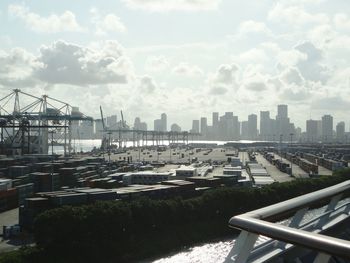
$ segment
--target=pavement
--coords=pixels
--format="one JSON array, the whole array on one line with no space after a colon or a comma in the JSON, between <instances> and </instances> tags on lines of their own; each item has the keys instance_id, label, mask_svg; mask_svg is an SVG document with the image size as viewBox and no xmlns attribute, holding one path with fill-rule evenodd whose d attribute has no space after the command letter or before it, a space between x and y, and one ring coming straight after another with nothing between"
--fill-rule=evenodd
<instances>
[{"instance_id":1,"label":"pavement","mask_svg":"<svg viewBox=\"0 0 350 263\"><path fill-rule=\"evenodd\" d=\"M295 178L309 178L309 177L308 173L301 169L298 165L294 164L292 164L292 173L294 177L295 175ZM274 156L275 154L275 159L281 159L285 162L291 164L291 162L284 158L280 158L282 157L280 156L279 155L275 153Z\"/></svg>"},{"instance_id":2,"label":"pavement","mask_svg":"<svg viewBox=\"0 0 350 263\"><path fill-rule=\"evenodd\" d=\"M0 243L0 253L1 253L18 249L22 246L25 245L33 245L33 238L30 236L25 236L25 234L24 233L21 237L13 238L5 240L1 238ZM18 208L10 210L0 213L0 234L2 237L3 231L3 226L8 226L18 224L18 220L19 210Z\"/></svg>"},{"instance_id":3,"label":"pavement","mask_svg":"<svg viewBox=\"0 0 350 263\"><path fill-rule=\"evenodd\" d=\"M4 234L3 233L3 229L2 226L6 226L18 224L19 212L19 208L14 209L10 210L0 213L0 235Z\"/></svg>"},{"instance_id":4,"label":"pavement","mask_svg":"<svg viewBox=\"0 0 350 263\"><path fill-rule=\"evenodd\" d=\"M256 159L258 163L259 163L265 167L270 176L276 181L279 182L286 182L294 180L294 178L286 173L282 172L275 166L269 162L259 153L256 155Z\"/></svg>"}]
</instances>

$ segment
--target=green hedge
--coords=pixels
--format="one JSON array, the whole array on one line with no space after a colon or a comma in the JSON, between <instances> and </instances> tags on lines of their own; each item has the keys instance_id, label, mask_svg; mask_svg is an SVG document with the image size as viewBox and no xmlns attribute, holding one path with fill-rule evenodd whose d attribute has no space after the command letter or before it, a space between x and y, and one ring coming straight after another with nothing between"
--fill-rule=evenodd
<instances>
[{"instance_id":1,"label":"green hedge","mask_svg":"<svg viewBox=\"0 0 350 263\"><path fill-rule=\"evenodd\" d=\"M202 242L212 239L225 237L233 234L233 230L227 226L228 221L232 216L288 199L336 184L349 178L350 170L343 170L336 175L314 179L303 179L285 183L275 183L260 189L234 188L218 188L207 192L199 197L185 200L178 198L166 200L159 200L141 199L130 202L117 201L101 202L90 205L75 207L64 207L47 211L37 217L34 228L36 240L39 248L43 250L45 255L58 262L124 262L150 257L171 251L196 242Z\"/></svg>"}]
</instances>

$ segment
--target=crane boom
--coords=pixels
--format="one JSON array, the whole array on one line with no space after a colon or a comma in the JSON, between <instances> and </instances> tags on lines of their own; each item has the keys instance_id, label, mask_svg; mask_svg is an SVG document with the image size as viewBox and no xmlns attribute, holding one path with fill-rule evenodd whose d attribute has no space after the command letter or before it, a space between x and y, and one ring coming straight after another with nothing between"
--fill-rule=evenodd
<instances>
[{"instance_id":1,"label":"crane boom","mask_svg":"<svg viewBox=\"0 0 350 263\"><path fill-rule=\"evenodd\" d=\"M122 110L121 111L121 115L122 123L122 127L125 128L125 124Z\"/></svg>"},{"instance_id":2,"label":"crane boom","mask_svg":"<svg viewBox=\"0 0 350 263\"><path fill-rule=\"evenodd\" d=\"M105 131L106 128L103 115L102 106L100 106L100 111L102 122L103 128Z\"/></svg>"}]
</instances>

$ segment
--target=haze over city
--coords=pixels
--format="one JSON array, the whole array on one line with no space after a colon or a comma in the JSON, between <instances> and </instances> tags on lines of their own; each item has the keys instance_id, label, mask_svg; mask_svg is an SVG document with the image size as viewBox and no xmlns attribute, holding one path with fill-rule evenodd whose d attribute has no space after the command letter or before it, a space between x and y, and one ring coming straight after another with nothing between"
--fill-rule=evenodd
<instances>
[{"instance_id":1,"label":"haze over city","mask_svg":"<svg viewBox=\"0 0 350 263\"><path fill-rule=\"evenodd\" d=\"M204 116L209 118L213 112L231 112L241 120L246 120L248 115L252 113L259 115L259 111L270 111L273 118L277 115L277 104L289 104L289 116L296 126L306 130L305 119L319 119L326 114L334 116L334 123L345 121L347 125L350 85L350 62L347 58L350 54L350 21L348 1L303 0L281 1L236 1L204 0L198 1L176 0L163 2L158 0L145 1L131 0L94 2L81 0L72 2L12 1L2 1L0 16L0 50L0 98L15 88L37 95L47 94L78 106L83 113L99 119L99 105L103 105L105 115L117 114L122 109L126 119L131 125L137 115L151 127L154 119L159 118L161 113L167 112L169 123L177 123L185 130L191 129L192 120Z\"/></svg>"}]
</instances>

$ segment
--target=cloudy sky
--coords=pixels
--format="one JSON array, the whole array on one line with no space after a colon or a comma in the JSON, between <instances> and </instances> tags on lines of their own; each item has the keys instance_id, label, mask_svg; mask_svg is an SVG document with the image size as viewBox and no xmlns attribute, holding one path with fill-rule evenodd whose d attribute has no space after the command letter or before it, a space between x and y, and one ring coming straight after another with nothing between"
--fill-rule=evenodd
<instances>
[{"instance_id":1,"label":"cloudy sky","mask_svg":"<svg viewBox=\"0 0 350 263\"><path fill-rule=\"evenodd\" d=\"M324 114L333 114L335 122L344 120L349 128L350 89L350 0L245 0L112 0L98 1L86 0L62 1L46 0L17 1L1 0L0 6L0 98L17 88L35 95L47 94L79 107L85 114L99 118L99 104L103 107L106 114L118 113L122 109L129 124L137 115L151 124L163 112L167 112L170 123L176 122L186 129L190 128L191 120L204 116L210 117L212 111L231 111L242 120L246 120L248 114L257 113L261 110L270 110L273 118L276 114L276 104L288 104L291 118L298 126L305 128L305 120L309 118L318 119Z\"/></svg>"}]
</instances>

